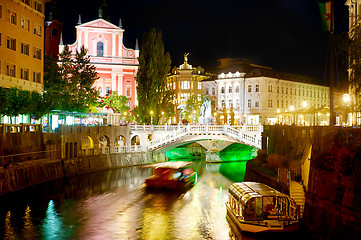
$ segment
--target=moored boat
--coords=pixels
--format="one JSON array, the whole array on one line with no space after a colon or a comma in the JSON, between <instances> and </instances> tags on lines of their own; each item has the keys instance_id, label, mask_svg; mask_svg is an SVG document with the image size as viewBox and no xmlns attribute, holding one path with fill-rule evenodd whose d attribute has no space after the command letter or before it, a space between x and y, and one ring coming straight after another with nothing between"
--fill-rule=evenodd
<instances>
[{"instance_id":1,"label":"moored boat","mask_svg":"<svg viewBox=\"0 0 361 240\"><path fill-rule=\"evenodd\" d=\"M295 201L288 196L262 183L252 182L243 182L239 183L234 183L230 186L228 200L226 203L227 213L227 218L231 219L232 222L243 231L256 233L261 232L289 232L298 230L299 226L299 220Z\"/></svg>"},{"instance_id":2,"label":"moored boat","mask_svg":"<svg viewBox=\"0 0 361 240\"><path fill-rule=\"evenodd\" d=\"M196 174L189 166L194 162L176 161L172 161L170 162L165 162L152 165L154 169L153 171L153 175L145 180L146 187L149 188L161 189L178 190L185 190L191 187L195 184L196 180Z\"/></svg>"}]
</instances>

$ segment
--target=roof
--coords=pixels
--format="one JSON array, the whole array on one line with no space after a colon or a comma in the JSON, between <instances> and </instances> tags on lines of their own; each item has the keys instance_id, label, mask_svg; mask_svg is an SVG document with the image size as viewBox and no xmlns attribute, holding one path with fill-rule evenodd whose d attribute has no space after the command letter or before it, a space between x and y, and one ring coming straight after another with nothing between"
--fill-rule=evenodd
<instances>
[{"instance_id":1,"label":"roof","mask_svg":"<svg viewBox=\"0 0 361 240\"><path fill-rule=\"evenodd\" d=\"M243 77L246 78L265 77L276 78L282 80L287 80L297 82L307 83L321 85L319 79L304 76L287 73L279 72L270 69L260 68L254 68Z\"/></svg>"},{"instance_id":2,"label":"roof","mask_svg":"<svg viewBox=\"0 0 361 240\"><path fill-rule=\"evenodd\" d=\"M165 162L159 163L154 165L155 168L163 168L176 169L180 169L192 164L194 162L178 161L171 161L169 162Z\"/></svg>"},{"instance_id":3,"label":"roof","mask_svg":"<svg viewBox=\"0 0 361 240\"><path fill-rule=\"evenodd\" d=\"M266 196L271 197L290 197L272 188L265 184L257 182L242 182L240 183L233 183L230 188L229 190L232 195L238 200L240 199L243 201L247 201L252 198L262 197Z\"/></svg>"},{"instance_id":4,"label":"roof","mask_svg":"<svg viewBox=\"0 0 361 240\"><path fill-rule=\"evenodd\" d=\"M116 29L121 30L123 29L101 18L100 18L92 21L77 25L76 27L78 28L81 27L97 28L110 29Z\"/></svg>"}]
</instances>

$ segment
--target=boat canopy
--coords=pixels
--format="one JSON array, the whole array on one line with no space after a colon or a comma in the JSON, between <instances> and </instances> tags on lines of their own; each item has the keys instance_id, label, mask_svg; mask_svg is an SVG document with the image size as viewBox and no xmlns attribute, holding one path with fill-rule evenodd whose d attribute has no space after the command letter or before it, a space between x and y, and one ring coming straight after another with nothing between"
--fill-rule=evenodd
<instances>
[{"instance_id":1,"label":"boat canopy","mask_svg":"<svg viewBox=\"0 0 361 240\"><path fill-rule=\"evenodd\" d=\"M289 197L285 194L281 193L274 189L262 183L254 182L244 182L240 183L233 183L230 187L229 192L234 196L237 201L242 201L245 203L252 198L271 197L283 197L287 198Z\"/></svg>"},{"instance_id":2,"label":"boat canopy","mask_svg":"<svg viewBox=\"0 0 361 240\"><path fill-rule=\"evenodd\" d=\"M192 164L194 162L178 161L172 161L168 162L164 162L160 163L154 165L155 168L160 168L177 169L181 169L187 166Z\"/></svg>"}]
</instances>

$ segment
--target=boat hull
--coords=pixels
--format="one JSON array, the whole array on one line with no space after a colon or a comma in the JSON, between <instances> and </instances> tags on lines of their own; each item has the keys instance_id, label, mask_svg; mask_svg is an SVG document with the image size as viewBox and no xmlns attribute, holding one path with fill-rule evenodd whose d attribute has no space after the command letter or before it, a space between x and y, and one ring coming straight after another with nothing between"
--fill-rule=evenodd
<instances>
[{"instance_id":1,"label":"boat hull","mask_svg":"<svg viewBox=\"0 0 361 240\"><path fill-rule=\"evenodd\" d=\"M298 231L299 229L299 222L297 221L285 221L273 220L251 221L247 221L243 220L239 217L236 216L227 204L226 203L227 211L227 218L229 219L242 231L254 233L273 232L289 232Z\"/></svg>"}]
</instances>

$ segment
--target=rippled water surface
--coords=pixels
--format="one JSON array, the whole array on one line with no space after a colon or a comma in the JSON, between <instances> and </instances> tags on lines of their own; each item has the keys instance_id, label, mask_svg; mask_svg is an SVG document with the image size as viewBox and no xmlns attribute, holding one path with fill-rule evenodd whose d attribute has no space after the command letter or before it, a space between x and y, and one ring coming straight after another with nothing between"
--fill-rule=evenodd
<instances>
[{"instance_id":1,"label":"rippled water surface","mask_svg":"<svg viewBox=\"0 0 361 240\"><path fill-rule=\"evenodd\" d=\"M50 182L26 189L0 197L0 239L99 239L103 240L112 239L142 239L146 240L179 239L251 239L247 236L242 236L230 227L226 219L226 212L225 203L227 199L228 188L233 181L231 179L238 181L244 177L245 162L237 164L207 164L198 162L192 165L198 176L198 183L186 193L166 192L150 192L145 190L143 184L145 178L151 175L151 169L137 167L125 168L88 174Z\"/></svg>"}]
</instances>

